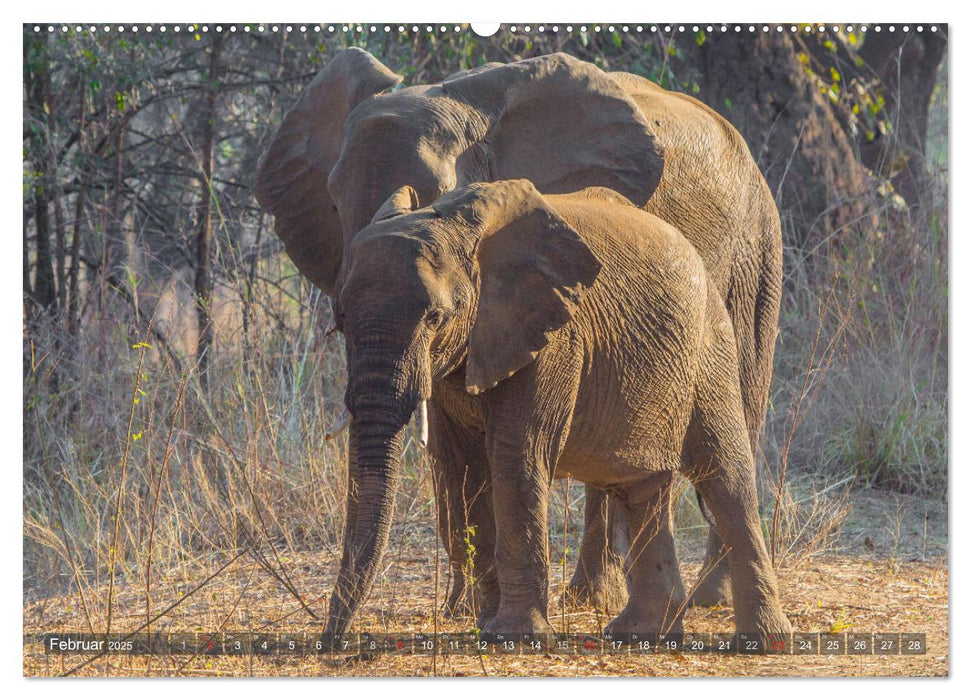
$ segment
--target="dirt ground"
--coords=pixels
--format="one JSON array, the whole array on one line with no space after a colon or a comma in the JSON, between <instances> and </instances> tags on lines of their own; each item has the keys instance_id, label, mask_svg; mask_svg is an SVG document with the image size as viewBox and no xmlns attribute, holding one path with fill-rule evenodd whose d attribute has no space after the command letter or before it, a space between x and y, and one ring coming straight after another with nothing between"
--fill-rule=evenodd
<instances>
[{"instance_id":1,"label":"dirt ground","mask_svg":"<svg viewBox=\"0 0 971 700\"><path fill-rule=\"evenodd\" d=\"M894 633L926 633L927 653L919 655L725 655L713 653L678 653L622 655L573 655L543 654L458 656L380 655L364 661L330 656L105 656L92 661L84 655L46 655L37 634L59 631L103 631L105 621L93 612L103 608L104 587L86 590L86 596L29 597L24 601L24 676L76 675L86 676L686 676L948 676L948 608L947 513L940 503L873 491L852 496L853 507L830 550L808 557L791 557L779 569L783 607L797 632ZM319 633L338 560L338 552L272 554L264 565L243 556L151 625L152 632L206 632ZM428 523L416 523L394 530L383 574L354 629L381 632L467 632L471 623L433 615L447 592L447 566ZM597 633L610 618L609 612L559 605L563 567L553 564L551 620L558 631ZM200 563L154 585L151 608L155 614L191 592L224 564L226 558ZM112 631L133 631L147 622L144 584L116 589ZM688 610L684 629L690 633L722 633L734 630L731 608ZM677 534L685 583L695 580L703 550L702 534L695 530ZM318 621L280 581L287 577Z\"/></svg>"}]
</instances>

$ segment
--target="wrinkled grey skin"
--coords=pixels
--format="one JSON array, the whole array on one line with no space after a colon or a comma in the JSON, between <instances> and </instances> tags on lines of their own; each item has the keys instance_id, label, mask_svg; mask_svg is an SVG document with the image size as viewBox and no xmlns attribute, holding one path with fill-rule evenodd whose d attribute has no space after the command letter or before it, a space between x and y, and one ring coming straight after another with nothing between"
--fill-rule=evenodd
<instances>
[{"instance_id":1,"label":"wrinkled grey skin","mask_svg":"<svg viewBox=\"0 0 971 700\"><path fill-rule=\"evenodd\" d=\"M276 230L299 269L327 294L334 296L346 274L346 248L391 193L408 183L422 207L462 184L506 178L528 178L543 193L565 193L591 186L608 186L661 218L676 223L704 260L711 282L724 301L735 332L745 418L753 450L757 442L767 400L781 289L781 242L779 221L772 197L741 136L717 114L690 97L666 91L639 76L607 72L561 53L504 65L492 64L451 76L440 85L416 86L385 93L402 79L361 49L348 49L337 54L308 87L286 117L258 172L257 199L276 216ZM439 510L455 579L449 608L458 607L465 586L463 533L474 526L479 537L489 538L479 525L488 505L488 485L474 482L475 464L483 459L446 421L436 398L429 404L430 450L436 466ZM571 588L577 596L600 604L622 604L625 593L623 563L628 536L615 508L606 506L603 493L588 486L584 538ZM705 569L711 573L698 584L693 603L722 604L729 598L728 569L715 528L710 530ZM492 545L487 539L475 543L480 553Z\"/></svg>"},{"instance_id":2,"label":"wrinkled grey skin","mask_svg":"<svg viewBox=\"0 0 971 700\"><path fill-rule=\"evenodd\" d=\"M542 196L528 180L463 186L419 211L412 188L399 189L351 244L335 307L348 352L347 405L351 413L352 470L342 565L331 601L327 633L343 634L371 586L389 534L405 427L421 402L434 399L444 421L479 455L477 479L491 488L482 523L496 538L479 560L483 608L479 624L485 636L526 633L548 639L553 632L548 616L549 565L547 512L552 478L569 476L612 493L631 532L628 604L605 630L614 634L681 632L685 602L670 526L669 499L673 472L682 470L703 496L727 545L737 632L778 634L790 632L761 532L751 452L740 391L734 333L723 302L695 249L676 229L601 187L567 195Z\"/></svg>"}]
</instances>

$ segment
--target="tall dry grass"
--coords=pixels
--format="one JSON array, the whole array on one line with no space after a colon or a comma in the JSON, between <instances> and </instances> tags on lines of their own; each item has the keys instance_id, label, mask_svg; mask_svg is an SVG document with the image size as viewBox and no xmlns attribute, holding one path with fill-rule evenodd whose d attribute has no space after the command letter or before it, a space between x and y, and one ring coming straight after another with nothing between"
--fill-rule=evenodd
<instances>
[{"instance_id":1,"label":"tall dry grass","mask_svg":"<svg viewBox=\"0 0 971 700\"><path fill-rule=\"evenodd\" d=\"M948 307L948 198L946 89L938 91L932 104L927 161L932 170L924 184L919 209L909 209L889 191L877 213L881 225L873 237L854 236L851 232L818 243L811 250L785 249L786 284L765 440L765 461L771 471L787 458L796 471L839 479L851 475L859 486L873 485L943 499L947 490ZM797 409L807 390L813 400ZM799 426L791 430L795 413Z\"/></svg>"},{"instance_id":2,"label":"tall dry grass","mask_svg":"<svg viewBox=\"0 0 971 700\"><path fill-rule=\"evenodd\" d=\"M339 336L322 337L320 314L330 310L295 277L290 277L287 303L277 305L286 315L286 324L278 323L280 315L258 314L249 324L247 340L240 329L219 335L206 390L200 382L193 358L168 354L142 323L133 322L124 301L108 299L100 312L88 312L79 336L67 339L53 322L30 333L24 389L24 566L26 595L69 587L103 598L89 603L102 625L110 619L110 590L117 584L144 588L147 610L152 608L152 591L218 554L248 548L276 578L287 581L286 552L309 548L338 556L344 506L346 437L325 438L343 403L344 366ZM433 512L425 459L411 440L406 447L398 515Z\"/></svg>"}]
</instances>

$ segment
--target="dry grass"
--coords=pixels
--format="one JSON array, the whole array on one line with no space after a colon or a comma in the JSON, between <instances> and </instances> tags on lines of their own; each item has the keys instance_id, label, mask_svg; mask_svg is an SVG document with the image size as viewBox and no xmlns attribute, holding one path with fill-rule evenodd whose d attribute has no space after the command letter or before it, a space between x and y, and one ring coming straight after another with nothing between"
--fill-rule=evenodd
<instances>
[{"instance_id":1,"label":"dry grass","mask_svg":"<svg viewBox=\"0 0 971 700\"><path fill-rule=\"evenodd\" d=\"M766 430L764 462L774 473L785 460L796 472L824 476L835 481L852 474L857 477L856 486L877 485L943 499L947 491L948 315L948 143L946 90L937 90L931 104L927 148L928 175L922 187L920 209L908 210L890 196L878 212L879 229L870 236L861 236L849 228L803 247L792 247L791 221L783 214L785 287ZM799 417L798 430L792 431L793 415L809 388L812 404Z\"/></svg>"},{"instance_id":2,"label":"dry grass","mask_svg":"<svg viewBox=\"0 0 971 700\"><path fill-rule=\"evenodd\" d=\"M948 671L948 576L942 531L932 532L930 544L921 534L921 500L904 502L902 538L893 543L875 531L873 548L862 544L859 531L848 525L835 552L780 568L783 605L797 631L896 632L926 632L929 652L921 656L779 656L765 657L675 654L652 657L562 656L558 655L462 657L381 656L363 662L329 657L104 657L83 668L77 675L143 676L148 675L212 676L422 676L439 675L646 676L689 675L906 676L945 675ZM263 567L244 557L153 625L153 631L180 632L230 630L319 633L321 627ZM445 586L434 587L435 550L431 528L396 527L391 546L395 553L362 613L356 629L393 632L468 631L468 624L433 616L444 602ZM336 575L337 557L286 552L293 583L313 608L319 608ZM77 594L34 601L25 608L25 633L85 628ZM38 642L24 648L25 675L63 674L85 659L81 656L45 656ZM550 617L561 631L596 632L609 617L590 608L560 608L557 602ZM689 632L731 632L732 609L689 610L684 625ZM143 602L134 589L120 589L116 620L119 630L132 630L144 623ZM171 580L160 593L160 603L174 601L218 568L216 560L200 568L193 577ZM697 572L703 548L700 538L684 552L683 574L689 582ZM874 525L881 509L880 497L859 503L860 519ZM894 569L886 564L889 548L896 547L899 563ZM551 590L560 590L555 578Z\"/></svg>"}]
</instances>

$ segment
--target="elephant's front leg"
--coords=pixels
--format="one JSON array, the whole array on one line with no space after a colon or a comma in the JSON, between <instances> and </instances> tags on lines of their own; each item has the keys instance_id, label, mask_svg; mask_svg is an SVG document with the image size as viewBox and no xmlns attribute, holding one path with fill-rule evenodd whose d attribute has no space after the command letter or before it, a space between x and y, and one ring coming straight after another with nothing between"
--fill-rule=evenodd
<instances>
[{"instance_id":1,"label":"elephant's front leg","mask_svg":"<svg viewBox=\"0 0 971 700\"><path fill-rule=\"evenodd\" d=\"M545 368L538 361L500 384L489 398L486 438L487 452L491 468L496 527L495 559L500 589L500 603L496 616L481 631L488 637L497 634L529 634L550 640L554 630L548 620L549 584L548 509L550 489L556 462L565 444L574 404L579 373L566 373L563 363Z\"/></svg>"},{"instance_id":2,"label":"elephant's front leg","mask_svg":"<svg viewBox=\"0 0 971 700\"><path fill-rule=\"evenodd\" d=\"M497 521L495 559L500 591L499 608L494 618L481 629L486 637L497 634L530 634L548 637L554 632L548 620L549 593L548 504L551 471L546 460L526 448L520 435L494 437L490 447L493 481L493 494Z\"/></svg>"},{"instance_id":3,"label":"elephant's front leg","mask_svg":"<svg viewBox=\"0 0 971 700\"><path fill-rule=\"evenodd\" d=\"M624 564L630 542L626 515L622 512L615 499L609 498L603 490L590 486L585 487L584 530L576 569L567 589L567 594L579 603L587 603L597 608L609 611L620 610L627 601L627 584Z\"/></svg>"}]
</instances>

